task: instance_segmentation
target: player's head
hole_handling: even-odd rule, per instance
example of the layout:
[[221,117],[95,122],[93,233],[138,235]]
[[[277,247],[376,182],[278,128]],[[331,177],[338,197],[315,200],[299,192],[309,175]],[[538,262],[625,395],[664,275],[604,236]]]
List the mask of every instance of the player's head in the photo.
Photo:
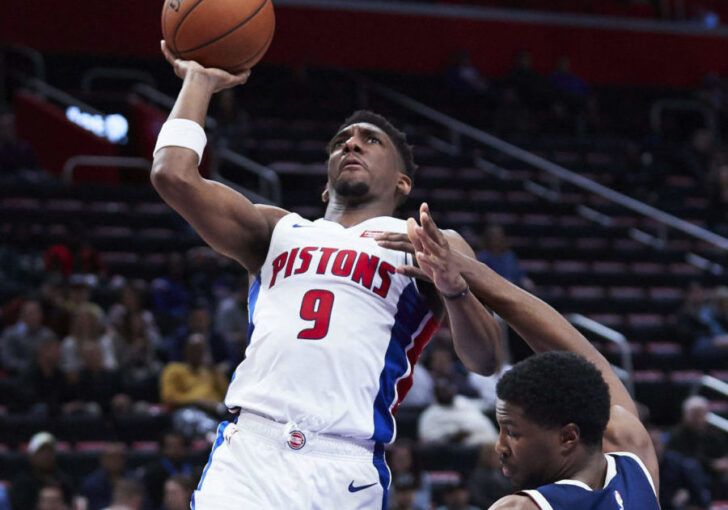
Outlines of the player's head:
[[345,120],[327,146],[329,156],[327,189],[324,193],[324,202],[334,195],[346,203],[357,203],[375,199],[391,197],[395,205],[399,205],[410,192],[417,167],[414,161],[412,147],[407,143],[406,134],[394,127],[384,116],[365,110],[361,110],[354,113]]
[[496,388],[497,397],[496,414],[500,432],[496,448],[506,475],[518,489],[531,489],[563,478],[565,468],[573,459],[586,452],[601,451],[602,439],[609,417],[610,409],[609,389],[600,372],[594,365],[576,354],[564,352],[550,352],[533,356],[517,364],[503,375]]

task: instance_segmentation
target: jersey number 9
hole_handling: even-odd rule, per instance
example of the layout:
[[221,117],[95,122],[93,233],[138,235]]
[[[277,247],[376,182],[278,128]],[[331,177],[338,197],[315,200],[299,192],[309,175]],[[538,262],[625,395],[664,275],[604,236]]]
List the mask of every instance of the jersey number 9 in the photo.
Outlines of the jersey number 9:
[[310,321],[315,321],[311,328],[301,330],[298,335],[298,339],[313,340],[319,340],[324,338],[328,333],[334,299],[334,294],[329,291],[316,289],[308,291],[303,298],[300,312],[300,316],[303,320]]

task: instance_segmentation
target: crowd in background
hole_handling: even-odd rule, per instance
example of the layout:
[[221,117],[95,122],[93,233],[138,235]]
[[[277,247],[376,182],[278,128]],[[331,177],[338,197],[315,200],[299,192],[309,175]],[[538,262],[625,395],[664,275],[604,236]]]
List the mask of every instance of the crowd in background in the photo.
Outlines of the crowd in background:
[[[166,273],[150,281],[132,280],[108,273],[101,255],[86,238],[81,224],[72,226],[68,241],[36,250],[22,242],[27,226],[18,223],[9,234],[17,243],[0,246],[0,278],[19,287],[15,297],[2,304],[0,340],[0,379],[3,413],[34,417],[50,426],[27,440],[28,467],[0,487],[0,510],[122,510],[178,510],[186,507],[204,466],[187,462],[184,453],[192,442],[213,438],[217,423],[228,416],[222,401],[233,370],[243,358],[248,337],[247,278],[231,261],[204,247],[167,255]],[[403,434],[387,451],[393,480],[389,507],[398,510],[482,510],[512,489],[500,470],[494,446],[498,434],[493,417],[495,379],[470,375],[456,358],[446,327],[434,337],[415,369],[414,385],[401,410],[414,410],[418,420],[413,434]],[[528,52],[517,54],[511,74],[495,84],[472,64],[468,52],[462,51],[442,75],[455,103],[478,104],[492,112],[485,126],[501,136],[526,135],[548,127],[550,132],[575,135],[609,131],[597,93],[571,70],[569,57],[561,56],[548,76],[532,69]],[[660,462],[663,509],[708,508],[711,499],[728,498],[728,446],[725,435],[707,425],[708,401],[695,396],[682,403],[682,421],[668,428],[650,427]],[[56,463],[57,446],[64,438],[52,435],[55,422],[65,416],[91,415],[112,424],[122,415],[171,413],[171,429],[159,432],[159,457],[148,465],[127,470],[126,459],[130,446],[110,435],[99,456],[99,468],[82,479],[71,479]],[[685,354],[699,364],[701,359],[728,358],[728,288],[705,289],[696,283],[687,291],[685,304],[676,317]],[[694,130],[683,145],[668,156],[658,154],[653,134],[636,151],[638,165],[653,167],[644,154],[657,154],[661,162],[671,161],[711,190],[718,230],[725,223],[723,202],[728,200],[728,154],[712,133],[702,128]],[[478,258],[524,289],[536,290],[536,285],[519,266],[516,254],[509,248],[501,226],[487,226]],[[0,173],[4,176],[21,174],[30,180],[39,178],[33,153],[13,132],[11,113],[0,117]],[[478,460],[473,471],[422,469],[423,452],[443,446],[476,449]],[[723,80],[709,76],[695,95],[723,116],[726,106]]]

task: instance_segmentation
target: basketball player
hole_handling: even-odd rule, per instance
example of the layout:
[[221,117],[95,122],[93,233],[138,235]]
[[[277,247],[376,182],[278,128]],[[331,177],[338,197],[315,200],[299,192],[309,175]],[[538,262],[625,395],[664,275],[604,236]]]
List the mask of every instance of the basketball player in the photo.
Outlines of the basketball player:
[[[163,43],[162,50],[183,84],[175,105],[158,138],[151,178],[156,189],[168,204],[181,214],[215,250],[240,262],[251,275],[249,298],[250,330],[246,359],[236,369],[225,399],[226,406],[238,415],[234,423],[223,423],[191,506],[198,509],[355,509],[386,508],[390,476],[384,460],[384,445],[395,440],[394,412],[411,385],[412,367],[445,311],[448,315],[456,350],[468,369],[481,373],[493,373],[500,361],[499,326],[456,272],[445,272],[429,287],[417,284],[413,278],[395,272],[396,267],[411,263],[411,255],[379,247],[373,236],[385,231],[405,232],[405,222],[390,216],[410,192],[415,165],[404,135],[378,114],[359,111],[346,120],[329,143],[328,180],[322,199],[327,204],[325,217],[314,222],[273,206],[255,205],[228,187],[202,178],[197,169],[205,141],[202,126],[212,93],[244,83],[250,71],[235,76],[217,69],[206,69],[194,62],[174,59]],[[475,255],[458,234],[447,233],[448,238],[460,251]]]
[[417,227],[410,218],[408,228],[409,238],[397,233],[378,235],[380,246],[414,253],[420,267],[399,267],[398,273],[436,281],[442,271],[457,268],[477,297],[510,324],[529,344],[537,354],[517,364],[501,378],[497,385],[496,417],[501,430],[495,450],[499,453],[503,472],[520,492],[501,499],[490,507],[494,510],[658,510],[658,461],[648,433],[638,418],[636,406],[605,358],[557,312],[544,302],[502,278],[485,265],[459,254],[436,227],[425,204],[422,209],[423,224]]

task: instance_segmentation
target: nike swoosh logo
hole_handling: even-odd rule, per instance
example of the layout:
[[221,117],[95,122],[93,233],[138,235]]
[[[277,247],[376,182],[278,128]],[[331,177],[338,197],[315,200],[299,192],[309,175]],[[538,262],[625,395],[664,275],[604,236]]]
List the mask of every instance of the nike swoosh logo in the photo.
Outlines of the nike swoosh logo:
[[312,225],[307,225],[295,224],[291,226],[294,228],[311,228],[314,226]]
[[349,492],[353,493],[356,492],[369,488],[377,484],[376,482],[371,484],[362,486],[358,486],[358,487],[354,486],[354,482],[352,481],[349,486],[348,488]]

